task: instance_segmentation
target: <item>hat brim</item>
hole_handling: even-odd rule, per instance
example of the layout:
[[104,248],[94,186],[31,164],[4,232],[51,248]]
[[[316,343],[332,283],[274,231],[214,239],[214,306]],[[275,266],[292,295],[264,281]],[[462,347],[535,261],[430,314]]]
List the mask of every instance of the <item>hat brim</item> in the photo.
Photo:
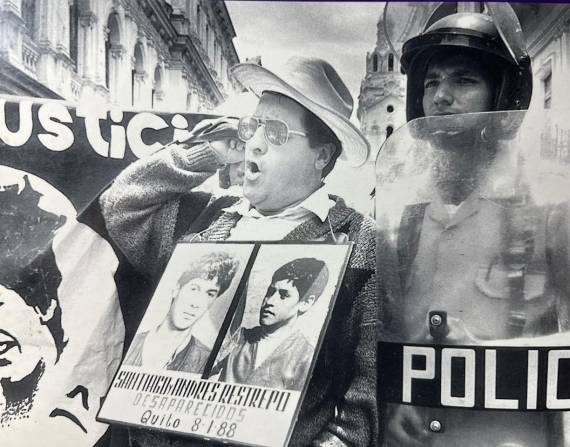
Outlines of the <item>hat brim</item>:
[[342,147],[340,158],[344,160],[353,167],[359,167],[367,161],[370,150],[369,143],[355,126],[347,119],[337,112],[314,102],[295,88],[267,69],[256,64],[248,63],[242,63],[231,68],[231,73],[238,82],[258,96],[267,91],[283,94],[297,102],[310,111],[325,123],[333,132],[341,143]]

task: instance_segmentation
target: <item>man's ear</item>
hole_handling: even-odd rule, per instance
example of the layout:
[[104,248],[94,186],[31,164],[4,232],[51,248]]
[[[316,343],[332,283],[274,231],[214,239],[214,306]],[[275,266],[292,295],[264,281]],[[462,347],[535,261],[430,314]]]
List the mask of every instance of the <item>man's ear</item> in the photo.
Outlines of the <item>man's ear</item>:
[[48,307],[45,312],[43,312],[38,308],[40,307],[34,306],[34,308],[35,312],[39,315],[40,319],[40,321],[44,324],[51,320],[53,316],[58,305],[57,301],[53,299],[52,299]]
[[177,282],[175,286],[173,288],[171,292],[171,302],[178,296],[182,287],[181,287],[180,283]]
[[298,313],[300,314],[304,314],[306,312],[311,308],[314,303],[316,299],[315,295],[310,295],[302,298],[299,303]]
[[315,163],[315,167],[319,170],[323,170],[327,166],[331,160],[335,150],[335,146],[331,143],[326,143],[328,144],[323,144],[319,146],[316,150],[318,151],[317,156]]

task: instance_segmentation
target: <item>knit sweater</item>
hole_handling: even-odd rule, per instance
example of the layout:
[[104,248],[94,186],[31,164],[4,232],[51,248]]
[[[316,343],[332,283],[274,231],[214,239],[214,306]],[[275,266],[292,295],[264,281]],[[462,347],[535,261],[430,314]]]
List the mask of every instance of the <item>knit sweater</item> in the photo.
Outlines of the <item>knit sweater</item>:
[[[347,206],[341,198],[330,196],[336,203],[329,213],[328,222],[322,222],[315,216],[302,223],[287,235],[283,240],[298,241],[327,240],[332,231],[345,234],[355,243],[316,365],[290,442],[290,446],[376,446],[378,442],[378,412],[376,398],[376,336],[380,303],[377,291],[375,265],[375,227],[373,222]],[[231,196],[213,197],[193,190],[214,173],[221,165],[215,153],[205,145],[190,147],[182,145],[171,145],[151,157],[137,161],[123,171],[100,199],[101,208],[109,234],[130,262],[139,270],[152,277],[160,275],[177,241],[182,239],[208,241],[225,240],[240,218],[239,214],[223,210],[240,199]],[[180,438],[149,435],[154,441],[145,445],[191,445],[190,441]]]

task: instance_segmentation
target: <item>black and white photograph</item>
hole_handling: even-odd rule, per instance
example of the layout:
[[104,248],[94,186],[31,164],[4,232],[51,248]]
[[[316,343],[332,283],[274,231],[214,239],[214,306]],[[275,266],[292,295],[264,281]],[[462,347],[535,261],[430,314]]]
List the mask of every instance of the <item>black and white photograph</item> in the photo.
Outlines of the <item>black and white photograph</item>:
[[228,311],[252,250],[252,246],[232,244],[204,244],[193,246],[189,244],[181,244],[174,252],[145,316],[132,342],[123,364],[130,366],[136,366],[148,371],[172,370],[202,375],[219,331]]
[[239,322],[239,328],[229,332],[225,347],[218,355],[213,372],[219,373],[218,380],[231,383],[239,383],[266,387],[301,391],[307,379],[329,309],[336,292],[335,288],[344,262],[345,252],[335,246],[319,247],[319,258],[305,256],[308,246],[282,245],[263,245],[249,276],[249,283],[242,314],[235,317],[234,326]]
[[[245,445],[280,447],[287,444],[317,357],[352,247],[351,243],[337,244],[264,243],[260,245],[228,243],[180,243],[175,250],[123,362],[113,382],[99,416],[102,421],[163,430],[181,435],[226,440]],[[319,257],[306,257],[306,251],[317,248]]]
[[62,447],[162,447],[234,445],[274,447],[564,447],[570,445],[570,270],[570,88],[570,4],[537,2],[192,0],[2,0],[0,10],[0,445]]

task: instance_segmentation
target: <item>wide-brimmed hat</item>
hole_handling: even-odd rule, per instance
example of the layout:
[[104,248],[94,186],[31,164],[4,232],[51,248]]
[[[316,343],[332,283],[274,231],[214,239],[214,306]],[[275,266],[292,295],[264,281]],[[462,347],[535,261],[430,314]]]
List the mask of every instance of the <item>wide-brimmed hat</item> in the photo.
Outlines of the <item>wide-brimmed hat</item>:
[[325,123],[334,133],[342,144],[342,151],[340,157],[353,166],[360,166],[367,160],[369,152],[369,143],[356,127],[349,121],[353,108],[353,99],[348,89],[334,68],[327,62],[321,59],[315,58],[293,57],[287,61],[283,70],[279,75],[257,64],[248,62],[236,65],[231,68],[231,73],[239,82],[258,96],[265,92],[273,92],[282,94],[292,99],[310,111]]

